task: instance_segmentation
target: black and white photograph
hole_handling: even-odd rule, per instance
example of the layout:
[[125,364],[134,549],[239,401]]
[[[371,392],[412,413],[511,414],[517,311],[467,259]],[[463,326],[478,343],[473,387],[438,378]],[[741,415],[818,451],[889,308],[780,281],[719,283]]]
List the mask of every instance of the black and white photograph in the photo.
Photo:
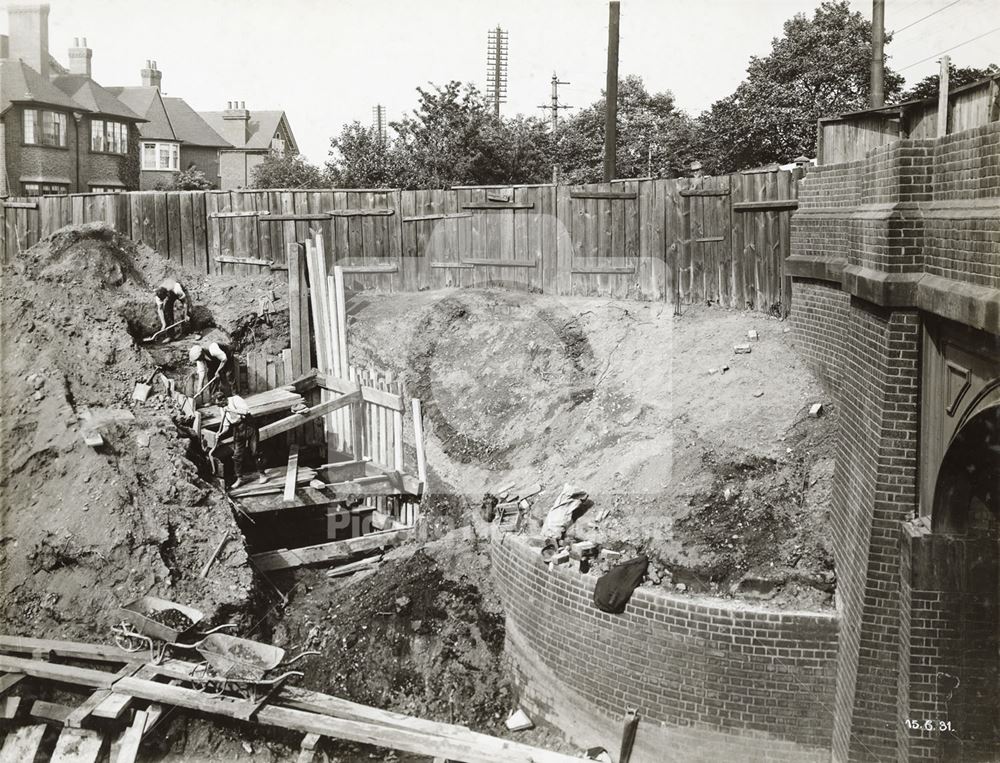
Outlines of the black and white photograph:
[[0,763],[1000,763],[1000,0],[0,0]]

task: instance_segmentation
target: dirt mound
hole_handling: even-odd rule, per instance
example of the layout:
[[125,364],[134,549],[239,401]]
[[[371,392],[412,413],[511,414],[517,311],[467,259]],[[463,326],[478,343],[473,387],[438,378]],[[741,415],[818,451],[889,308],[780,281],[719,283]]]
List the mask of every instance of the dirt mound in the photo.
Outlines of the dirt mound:
[[[162,397],[139,405],[130,400],[134,383],[147,377],[155,364],[135,341],[122,305],[150,301],[147,288],[160,275],[143,270],[144,255],[130,242],[102,224],[64,230],[39,243],[5,272],[0,304],[3,328],[0,390],[6,407],[0,428],[0,490],[4,499],[0,519],[0,590],[3,630],[31,635],[48,634],[102,640],[117,617],[116,607],[146,592],[187,603],[220,618],[242,609],[252,588],[243,544],[226,501],[198,477]],[[197,575],[219,540],[228,533],[231,538],[206,580]],[[96,449],[83,443],[87,431],[99,432],[105,443]]]

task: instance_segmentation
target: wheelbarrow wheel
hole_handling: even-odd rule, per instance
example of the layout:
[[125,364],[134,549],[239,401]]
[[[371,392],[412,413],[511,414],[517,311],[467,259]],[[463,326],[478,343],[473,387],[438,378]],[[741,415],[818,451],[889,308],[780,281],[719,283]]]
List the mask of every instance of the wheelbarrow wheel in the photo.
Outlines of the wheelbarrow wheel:
[[114,640],[117,646],[124,651],[132,653],[140,651],[146,644],[142,638],[125,633],[117,632],[114,633]]

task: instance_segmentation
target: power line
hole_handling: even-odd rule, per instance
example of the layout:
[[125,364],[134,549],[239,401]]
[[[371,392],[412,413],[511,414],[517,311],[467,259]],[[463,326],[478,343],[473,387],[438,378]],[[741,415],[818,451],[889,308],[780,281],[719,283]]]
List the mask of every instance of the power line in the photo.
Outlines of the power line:
[[937,14],[961,2],[961,0],[952,0],[954,1],[914,21],[899,29],[893,31],[893,34],[897,34],[908,29]]
[[903,71],[917,65],[936,58],[944,54],[996,32],[1000,30],[1000,26],[991,29],[978,35],[939,52],[907,65],[896,71]]

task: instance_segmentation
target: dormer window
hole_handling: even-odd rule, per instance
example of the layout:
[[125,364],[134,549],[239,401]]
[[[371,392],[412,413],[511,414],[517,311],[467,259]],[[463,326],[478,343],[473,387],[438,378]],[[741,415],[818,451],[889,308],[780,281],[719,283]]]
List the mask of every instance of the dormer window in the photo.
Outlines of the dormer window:
[[142,142],[142,169],[153,171],[179,171],[179,144],[164,142]]

